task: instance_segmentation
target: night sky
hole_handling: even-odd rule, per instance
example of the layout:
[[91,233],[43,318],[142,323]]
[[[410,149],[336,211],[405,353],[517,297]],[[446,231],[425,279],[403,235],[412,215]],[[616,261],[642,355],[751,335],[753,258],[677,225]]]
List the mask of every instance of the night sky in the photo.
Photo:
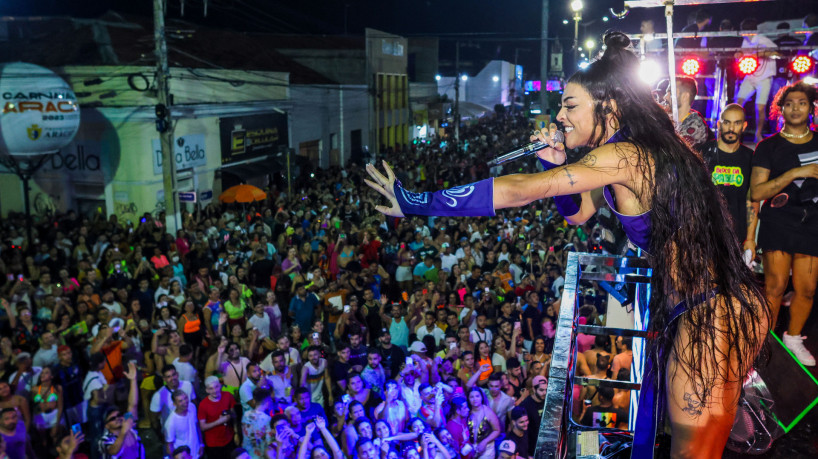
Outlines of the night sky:
[[[185,16],[181,15],[181,0],[168,0],[168,16],[197,24],[243,31],[296,34],[361,34],[366,26],[406,36],[438,36],[441,41],[441,67],[444,71],[452,62],[456,40],[461,43],[461,59],[472,62],[477,68],[485,61],[498,58],[513,61],[515,53],[528,74],[538,69],[542,0],[302,0],[298,1],[244,0],[209,0],[208,17],[203,17],[203,0],[185,0]],[[110,10],[127,15],[151,16],[152,0],[114,0],[95,2],[84,0],[1,0],[0,16],[30,15],[96,17]],[[637,32],[641,19],[652,18],[660,25],[657,30],[664,30],[663,8],[635,9],[623,20],[614,19],[608,8],[621,10],[622,0],[586,0],[579,35],[582,43],[588,38],[598,38],[607,28],[616,28],[628,32]],[[818,0],[778,0],[754,3],[709,5],[716,25],[722,18],[730,18],[736,24],[746,17],[754,16],[762,20],[803,17],[808,12],[818,11]],[[551,0],[551,15],[549,36],[554,37],[568,48],[573,40],[573,24],[568,0]],[[681,29],[698,6],[676,7],[675,30]],[[602,21],[603,15],[611,19],[607,22]],[[563,25],[563,19],[569,19],[569,24]]]

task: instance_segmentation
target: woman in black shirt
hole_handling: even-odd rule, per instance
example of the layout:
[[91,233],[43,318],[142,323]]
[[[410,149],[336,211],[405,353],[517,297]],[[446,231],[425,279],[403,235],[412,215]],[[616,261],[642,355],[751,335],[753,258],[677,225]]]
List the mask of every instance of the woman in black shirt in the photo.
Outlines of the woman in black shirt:
[[766,296],[770,304],[773,331],[791,270],[795,293],[790,308],[790,320],[782,340],[804,366],[815,366],[816,360],[804,346],[801,331],[810,313],[817,280],[818,242],[818,138],[810,128],[818,95],[815,87],[799,82],[780,89],[773,103],[771,118],[783,117],[784,129],[760,142],[754,154],[750,194],[753,201],[764,201],[760,214],[758,245],[761,249],[765,276]]

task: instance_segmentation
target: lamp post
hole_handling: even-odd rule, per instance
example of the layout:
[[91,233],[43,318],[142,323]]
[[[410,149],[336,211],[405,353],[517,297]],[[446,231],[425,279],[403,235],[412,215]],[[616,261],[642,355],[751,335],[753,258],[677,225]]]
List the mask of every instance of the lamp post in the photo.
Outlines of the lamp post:
[[574,39],[573,43],[574,55],[574,61],[576,65],[578,58],[578,29],[579,23],[582,19],[581,12],[584,6],[582,0],[573,0],[570,4],[571,9],[574,13],[573,19],[575,24],[574,31]]
[[591,39],[587,39],[585,43],[585,47],[588,51],[588,59],[589,61],[593,60],[594,56],[594,49],[596,46],[595,40]]

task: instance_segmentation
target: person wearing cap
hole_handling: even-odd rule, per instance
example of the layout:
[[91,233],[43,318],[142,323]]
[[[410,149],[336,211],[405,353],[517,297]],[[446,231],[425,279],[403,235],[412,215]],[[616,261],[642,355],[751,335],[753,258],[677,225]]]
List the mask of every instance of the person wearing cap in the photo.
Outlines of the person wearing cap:
[[[544,406],[544,402],[547,390],[547,381],[545,377],[541,375],[537,375],[532,380],[532,386],[529,394],[518,406],[524,408],[527,414],[530,425],[539,426],[541,422]],[[530,451],[535,451],[537,435],[529,436],[528,446]]]
[[510,412],[510,423],[506,435],[506,439],[501,446],[501,451],[506,443],[512,443],[514,449],[510,454],[516,454],[519,459],[528,459],[532,456],[533,451],[529,449],[529,428],[530,424],[527,412],[524,407],[516,406]]
[[137,369],[135,364],[131,361],[125,374],[130,383],[127,410],[124,415],[120,415],[120,410],[114,406],[108,408],[103,417],[103,430],[102,435],[95,443],[99,459],[130,458],[145,459],[145,451],[135,425],[138,415],[138,404]]
[[513,442],[509,440],[505,440],[500,443],[498,450],[499,458],[502,459],[516,459],[519,457],[517,453],[517,445]]

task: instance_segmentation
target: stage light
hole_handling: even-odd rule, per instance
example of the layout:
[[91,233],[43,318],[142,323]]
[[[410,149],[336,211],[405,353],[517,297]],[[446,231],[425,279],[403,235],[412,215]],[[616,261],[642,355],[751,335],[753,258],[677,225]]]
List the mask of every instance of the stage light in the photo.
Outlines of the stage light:
[[497,82],[499,82],[499,77],[495,75],[495,76],[492,77],[492,81],[496,83]]
[[792,60],[790,64],[790,68],[792,72],[799,75],[809,72],[813,67],[813,60],[809,56],[803,55],[799,55]]
[[440,76],[442,75],[436,75],[435,78],[436,81],[440,81],[442,77]]
[[662,74],[661,68],[659,64],[652,60],[645,60],[640,62],[639,76],[641,80],[649,84],[654,83]]
[[690,76],[694,76],[698,74],[701,68],[699,61],[695,58],[688,58],[683,61],[682,66],[682,71],[685,75]]
[[738,64],[738,68],[740,72],[744,75],[748,75],[753,73],[757,70],[759,66],[759,62],[757,58],[753,56],[744,56],[739,60]]
[[465,74],[461,76],[461,80],[464,82],[466,82],[468,79],[468,75],[465,75]]

